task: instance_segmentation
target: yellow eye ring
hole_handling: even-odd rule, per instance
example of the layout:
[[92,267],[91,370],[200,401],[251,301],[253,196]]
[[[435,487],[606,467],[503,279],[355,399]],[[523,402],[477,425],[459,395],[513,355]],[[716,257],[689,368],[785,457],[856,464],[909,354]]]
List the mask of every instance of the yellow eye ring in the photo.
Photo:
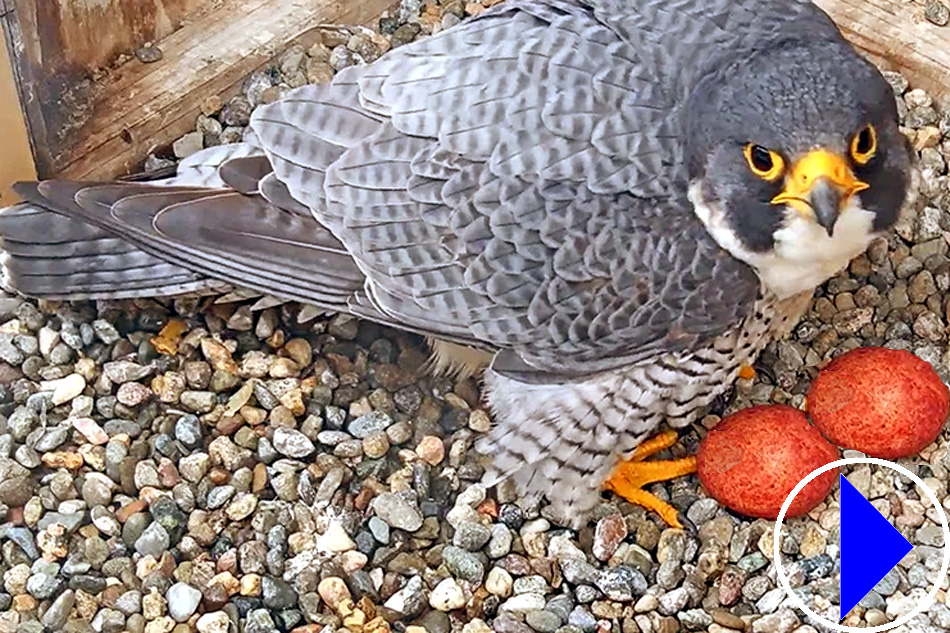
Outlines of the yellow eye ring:
[[785,167],[784,159],[779,154],[760,145],[749,143],[744,147],[744,155],[747,163],[753,174],[767,181],[772,182],[776,181],[784,173]]
[[859,165],[865,165],[875,156],[877,149],[877,134],[873,125],[868,124],[857,133],[852,139],[850,146],[850,150],[851,158]]

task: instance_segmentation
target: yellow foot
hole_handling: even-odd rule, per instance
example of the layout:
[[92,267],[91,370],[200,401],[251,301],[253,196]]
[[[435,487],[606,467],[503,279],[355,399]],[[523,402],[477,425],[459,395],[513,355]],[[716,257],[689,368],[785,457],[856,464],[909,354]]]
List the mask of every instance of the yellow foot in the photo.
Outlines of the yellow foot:
[[754,379],[756,375],[756,371],[753,366],[749,365],[742,365],[739,370],[738,377],[745,380],[750,380]]
[[630,502],[644,507],[657,513],[671,527],[683,529],[677,510],[669,504],[643,489],[647,485],[696,472],[696,460],[693,456],[676,460],[646,462],[645,459],[673,445],[677,439],[677,434],[672,431],[666,431],[647,440],[638,446],[629,460],[619,464],[604,484],[605,489],[612,491]]

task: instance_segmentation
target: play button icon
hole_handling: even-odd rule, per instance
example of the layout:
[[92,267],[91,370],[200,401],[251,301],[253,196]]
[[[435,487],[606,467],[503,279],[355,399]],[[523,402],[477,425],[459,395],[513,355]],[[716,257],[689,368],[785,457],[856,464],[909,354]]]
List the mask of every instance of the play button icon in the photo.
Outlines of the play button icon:
[[839,475],[841,489],[840,522],[841,569],[840,574],[840,618],[844,618],[914,546],[843,476]]
[[[786,567],[786,561],[781,548],[783,522],[793,499],[820,474],[843,467],[867,464],[875,468],[895,471],[916,484],[918,492],[931,503],[944,535],[944,542],[950,545],[950,528],[944,508],[934,493],[919,476],[898,463],[872,457],[851,457],[832,462],[813,471],[796,485],[785,501],[776,520],[772,542],[772,552],[778,581],[793,604],[812,620],[811,625],[845,633],[880,633],[908,623],[934,603],[950,568],[950,546],[944,546],[941,565],[926,596],[922,596],[914,607],[891,621],[873,626],[850,626],[843,623],[846,615],[876,587],[881,580],[915,548],[862,494],[844,475],[840,476],[839,571],[839,608],[834,610],[834,603],[827,599],[827,594],[809,593],[800,583],[797,590],[793,590]],[[814,610],[821,610],[824,617]]]

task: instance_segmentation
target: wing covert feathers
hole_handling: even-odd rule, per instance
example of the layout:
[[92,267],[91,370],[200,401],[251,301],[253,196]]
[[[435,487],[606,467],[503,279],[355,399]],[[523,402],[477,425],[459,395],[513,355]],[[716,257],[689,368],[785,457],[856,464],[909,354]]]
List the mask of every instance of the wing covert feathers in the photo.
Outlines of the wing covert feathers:
[[[495,370],[548,381],[600,372],[703,342],[729,328],[748,313],[759,284],[750,268],[724,255],[696,219],[684,194],[688,185],[682,148],[682,100],[698,58],[715,65],[715,56],[701,53],[739,47],[803,27],[822,34],[834,26],[806,1],[782,2],[783,10],[756,11],[724,0],[648,0],[634,4],[612,0],[511,1],[457,27],[391,51],[371,65],[344,69],[329,84],[305,86],[253,112],[247,143],[208,149],[181,162],[177,175],[157,183],[88,184],[44,183],[31,192],[31,205],[57,213],[86,253],[122,244],[124,260],[113,254],[108,266],[133,270],[162,260],[190,284],[209,279],[355,314],[433,336],[507,353],[496,359]],[[24,272],[27,259],[41,255],[16,237],[25,212],[5,213],[1,222],[14,249],[6,259],[25,290],[41,293],[63,269],[44,259],[51,275],[47,286]],[[77,273],[86,274],[93,259],[76,259]],[[116,270],[117,288],[126,281]]]

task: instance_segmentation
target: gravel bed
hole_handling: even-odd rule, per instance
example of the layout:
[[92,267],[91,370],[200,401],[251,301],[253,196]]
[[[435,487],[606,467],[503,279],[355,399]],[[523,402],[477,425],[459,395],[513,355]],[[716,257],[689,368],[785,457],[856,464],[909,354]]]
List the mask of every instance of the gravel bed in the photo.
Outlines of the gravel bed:
[[[694,476],[651,488],[683,511],[696,530],[669,530],[655,515],[606,495],[591,524],[578,533],[559,526],[543,505],[520,499],[510,487],[486,490],[478,483],[484,467],[472,444],[490,428],[476,379],[435,378],[425,371],[427,352],[422,339],[340,315],[321,315],[293,303],[252,310],[253,302],[189,299],[59,304],[0,295],[0,518],[0,633],[177,633],[386,631],[486,633],[673,633],[677,631],[811,633],[824,628],[801,617],[776,581],[770,521],[739,518],[707,497]],[[809,382],[831,357],[859,346],[876,345],[911,350],[950,381],[947,326],[950,315],[950,116],[940,114],[926,94],[891,73],[905,130],[920,155],[918,212],[817,292],[813,307],[789,339],[767,347],[754,382],[740,382],[719,415],[755,403],[782,402],[801,407]],[[193,131],[174,144],[178,159],[207,146],[240,140],[252,109],[303,83],[325,81],[344,66],[373,60],[389,48],[452,25],[492,3],[407,1],[380,22],[380,30],[328,29],[317,46],[287,50],[270,69],[248,77],[243,93],[226,102],[210,95]],[[852,626],[879,625],[907,613],[929,589],[942,560],[944,540],[933,509],[914,484],[888,471],[859,466],[847,471],[850,481],[917,546],[843,622]],[[838,492],[807,516],[786,522],[781,546],[791,583],[813,609],[834,619],[838,608]],[[950,509],[948,432],[918,456],[903,460]],[[904,629],[917,632],[950,630],[946,592]],[[691,453],[719,417],[712,414],[684,432],[672,455]],[[172,158],[151,156],[150,170],[170,166]],[[933,7],[929,19],[946,19]]]

